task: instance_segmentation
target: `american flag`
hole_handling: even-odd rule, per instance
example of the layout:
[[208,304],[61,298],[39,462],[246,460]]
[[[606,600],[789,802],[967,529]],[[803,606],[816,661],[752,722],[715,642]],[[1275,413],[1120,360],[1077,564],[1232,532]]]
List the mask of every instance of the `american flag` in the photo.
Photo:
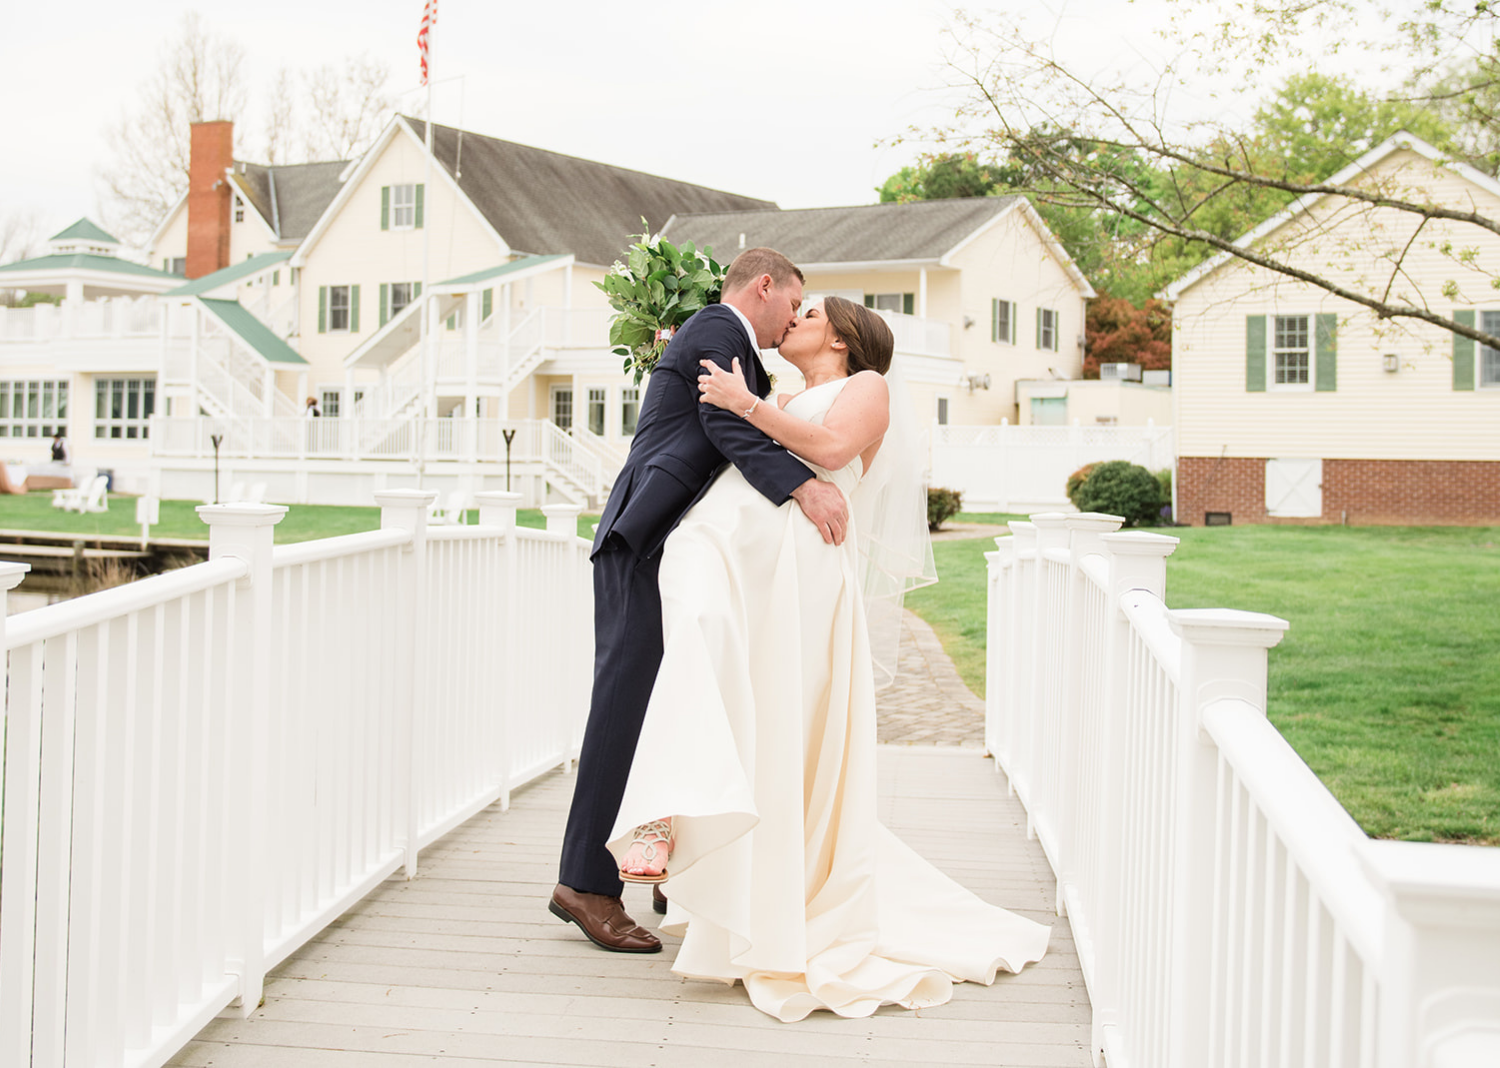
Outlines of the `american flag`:
[[428,82],[429,48],[429,35],[431,27],[435,24],[437,15],[437,0],[426,0],[417,37],[417,41],[419,48],[421,72],[421,85],[426,86]]

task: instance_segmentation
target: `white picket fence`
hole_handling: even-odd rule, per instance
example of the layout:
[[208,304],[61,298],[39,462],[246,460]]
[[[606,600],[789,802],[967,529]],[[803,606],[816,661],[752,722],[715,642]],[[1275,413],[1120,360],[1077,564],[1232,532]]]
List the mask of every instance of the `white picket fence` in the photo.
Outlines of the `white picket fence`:
[[963,494],[965,510],[1024,512],[1046,508],[1072,509],[1065,494],[1067,477],[1085,464],[1122,459],[1154,471],[1175,467],[1173,428],[1153,426],[1000,426],[933,426],[930,485],[958,490]]
[[1093,1045],[1111,1068],[1291,1068],[1444,1068],[1500,1064],[1500,849],[1370,840],[1265,718],[1267,650],[1277,644],[1288,624],[1272,616],[1228,610],[1169,610],[1164,606],[1165,561],[1178,539],[1146,532],[1117,532],[1117,517],[1042,513],[1012,527],[989,558],[987,747],[1005,770],[1058,877],[1058,907],[1071,921],[1094,1011]]
[[[259,1003],[264,974],[395,872],[414,873],[421,848],[524,782],[575,757],[587,709],[593,652],[587,543],[575,535],[576,507],[549,508],[547,532],[516,528],[514,494],[479,493],[479,525],[426,529],[430,491],[380,493],[381,530],[273,549],[272,532],[285,507],[225,504],[199,510],[210,527],[210,561],[6,620],[7,677],[0,837],[0,1063],[9,1068],[152,1068],[165,1062],[214,1016],[234,1004],[246,1015]],[[0,563],[0,589],[13,589],[27,569]]]

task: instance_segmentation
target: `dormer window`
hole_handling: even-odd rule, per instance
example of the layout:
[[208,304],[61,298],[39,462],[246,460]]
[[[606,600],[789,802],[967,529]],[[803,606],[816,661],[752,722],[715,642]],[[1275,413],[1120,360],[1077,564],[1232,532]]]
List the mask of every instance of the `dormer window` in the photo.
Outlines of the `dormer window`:
[[243,199],[237,194],[234,199],[234,211],[233,218],[234,222],[239,223],[244,221],[245,207]]
[[406,229],[415,227],[416,184],[391,185],[391,225],[393,229]]

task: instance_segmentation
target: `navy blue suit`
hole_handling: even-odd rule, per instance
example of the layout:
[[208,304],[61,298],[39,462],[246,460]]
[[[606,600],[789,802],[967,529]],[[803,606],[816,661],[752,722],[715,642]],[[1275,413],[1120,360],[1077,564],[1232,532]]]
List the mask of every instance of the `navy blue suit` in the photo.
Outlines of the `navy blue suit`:
[[651,377],[628,459],[615,484],[597,530],[592,552],[595,597],[596,656],[592,701],[562,853],[560,882],[576,890],[618,897],[623,887],[605,842],[618,812],[649,699],[662,656],[661,603],[657,582],[661,547],[670,532],[726,463],[733,463],[756,489],[777,505],[785,504],[793,490],[813,476],[811,470],[736,414],[699,402],[699,359],[710,359],[727,370],[737,357],[751,391],[763,398],[770,390],[769,378],[737,314],[727,306],[713,305],[698,313],[678,330]]

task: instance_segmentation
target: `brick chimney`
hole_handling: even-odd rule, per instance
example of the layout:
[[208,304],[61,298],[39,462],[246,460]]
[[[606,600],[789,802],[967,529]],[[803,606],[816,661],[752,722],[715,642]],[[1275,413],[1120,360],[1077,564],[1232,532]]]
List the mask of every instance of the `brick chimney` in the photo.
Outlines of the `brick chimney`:
[[233,122],[225,120],[194,123],[190,125],[190,168],[187,204],[188,214],[188,235],[186,265],[186,278],[195,279],[229,265],[231,204],[232,194],[226,173],[232,165]]

